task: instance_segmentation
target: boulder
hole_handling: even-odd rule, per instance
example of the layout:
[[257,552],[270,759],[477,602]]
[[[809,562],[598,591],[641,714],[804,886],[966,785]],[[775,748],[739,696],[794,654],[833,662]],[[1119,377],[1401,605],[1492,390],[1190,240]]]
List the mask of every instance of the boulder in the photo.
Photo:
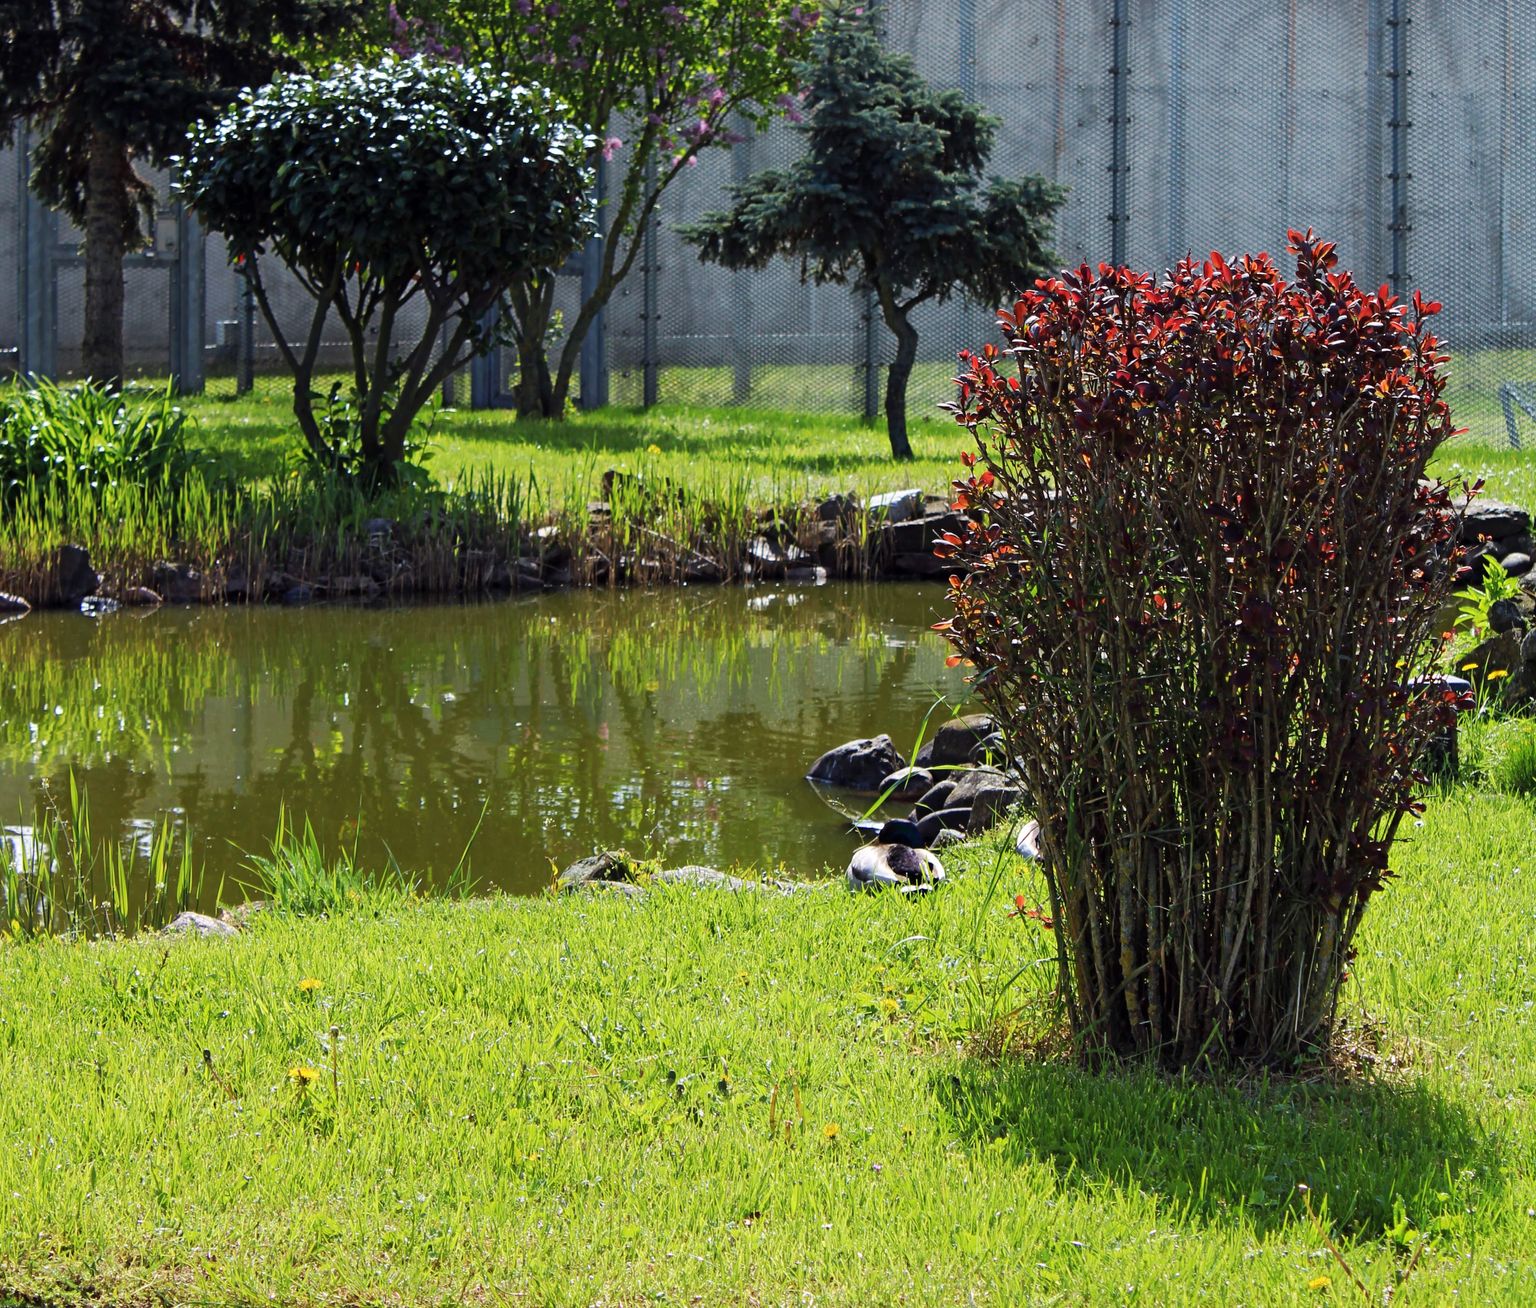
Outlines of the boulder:
[[296,583],[285,590],[282,595],[282,603],[291,606],[299,606],[306,605],[312,602],[314,598],[314,592],[312,587],[305,583]]
[[1529,553],[1521,552],[1513,552],[1501,558],[1501,565],[1511,577],[1521,577],[1530,573],[1532,569],[1532,557]]
[[1462,524],[1461,538],[1469,543],[1483,536],[1496,540],[1530,532],[1531,518],[1528,511],[1515,505],[1495,500],[1479,499],[1470,503]]
[[562,892],[575,891],[600,882],[628,883],[634,881],[634,870],[627,854],[621,851],[604,851],[577,861],[566,867],[557,878],[558,889]]
[[119,602],[115,599],[103,596],[93,596],[87,597],[80,602],[79,611],[83,614],[90,617],[101,617],[116,613],[120,607]]
[[201,573],[189,565],[162,560],[155,563],[150,572],[150,586],[169,603],[183,604],[199,603],[203,593],[203,581]]
[[956,784],[953,779],[945,779],[938,782],[922,794],[915,804],[912,814],[914,818],[938,811],[948,806],[948,799]]
[[0,614],[24,614],[30,612],[32,606],[23,598],[16,595],[0,592]]
[[970,809],[950,807],[927,815],[917,820],[917,828],[925,844],[930,846],[942,830],[953,830],[963,835],[967,829],[970,817]]
[[994,732],[975,744],[968,759],[973,765],[988,766],[1007,762],[1006,740],[1002,732]]
[[970,762],[972,751],[976,745],[997,730],[997,725],[991,716],[986,714],[972,714],[947,720],[940,725],[932,738],[919,749],[914,761],[916,766],[933,767],[962,765]]
[[967,829],[970,834],[979,834],[998,824],[1006,817],[1008,812],[1021,798],[1021,793],[1017,788],[1009,786],[990,786],[977,793],[971,807],[970,818]]
[[1521,652],[1523,662],[1527,665],[1536,664],[1536,628],[1525,635],[1522,641]]
[[195,934],[203,938],[234,937],[239,935],[238,929],[230,923],[204,914],[188,911],[180,914],[163,929],[166,934]]
[[45,605],[76,609],[82,600],[96,591],[100,583],[99,578],[93,567],[87,550],[77,545],[67,544],[59,547],[55,554],[44,599]]
[[964,843],[966,837],[963,832],[952,828],[944,828],[936,832],[927,847],[937,850]]
[[1501,599],[1490,605],[1488,613],[1489,625],[1495,634],[1517,629],[1524,630],[1529,624],[1520,604],[1515,599]]
[[858,502],[855,496],[842,494],[833,494],[824,499],[814,507],[814,517],[819,523],[831,524],[850,518],[857,512]]
[[806,778],[823,784],[876,794],[882,779],[908,766],[888,735],[883,734],[876,737],[850,741],[826,752],[813,763]]
[[953,561],[939,558],[929,551],[910,553],[898,553],[889,562],[889,572],[895,575],[927,580],[945,579],[958,571]]
[[156,607],[163,603],[163,597],[151,588],[140,586],[125,588],[119,598],[121,605],[133,607]]
[[923,795],[933,787],[934,778],[932,773],[924,769],[912,767],[907,767],[889,775],[880,782],[878,789],[881,794],[890,791],[889,799],[903,801],[915,799]]
[[1011,803],[1023,798],[1023,792],[1016,782],[1000,771],[992,768],[976,768],[956,774],[955,786],[947,800],[947,807],[972,807],[982,792],[991,789],[999,789],[1012,792],[1014,799],[1008,800]]
[[921,489],[914,488],[872,496],[868,503],[868,513],[873,518],[882,518],[889,523],[899,523],[921,516],[924,508],[924,495]]

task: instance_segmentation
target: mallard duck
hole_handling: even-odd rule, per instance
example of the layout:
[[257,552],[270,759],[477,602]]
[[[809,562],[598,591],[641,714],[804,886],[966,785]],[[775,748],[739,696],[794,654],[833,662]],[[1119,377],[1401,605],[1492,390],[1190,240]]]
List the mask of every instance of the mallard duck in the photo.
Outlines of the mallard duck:
[[905,819],[894,819],[885,822],[872,842],[856,850],[847,868],[846,877],[850,890],[865,890],[892,887],[902,894],[919,894],[928,892],[945,879],[943,867],[935,854],[924,846],[923,838],[916,823]]

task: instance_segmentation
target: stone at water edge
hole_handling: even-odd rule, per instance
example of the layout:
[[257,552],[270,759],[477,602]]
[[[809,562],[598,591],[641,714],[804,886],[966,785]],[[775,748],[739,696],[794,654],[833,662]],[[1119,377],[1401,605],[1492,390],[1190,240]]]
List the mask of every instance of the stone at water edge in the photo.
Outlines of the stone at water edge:
[[979,767],[958,774],[955,786],[947,800],[947,807],[971,807],[982,792],[989,789],[998,788],[1011,792],[1013,797],[1009,803],[1023,799],[1023,791],[1014,780],[998,769]]
[[908,767],[893,773],[882,780],[877,788],[882,795],[889,792],[889,798],[894,801],[905,801],[915,799],[927,793],[934,786],[934,775],[924,768]]
[[973,714],[947,720],[940,725],[931,739],[920,746],[913,765],[933,768],[968,764],[971,760],[971,753],[975,746],[999,729],[993,718],[986,714]]
[[1531,555],[1521,552],[1516,552],[1507,555],[1501,560],[1501,564],[1509,576],[1518,578],[1531,573],[1533,561]]
[[45,603],[67,608],[77,608],[83,600],[98,589],[100,580],[92,565],[88,551],[79,545],[65,544],[57,549],[49,581]]
[[937,850],[963,844],[967,836],[961,831],[951,828],[944,828],[937,831],[929,843],[929,848]]
[[206,938],[233,937],[240,935],[238,929],[230,923],[196,912],[187,911],[180,914],[164,928],[164,933],[171,934],[190,933]]
[[632,882],[634,872],[627,855],[620,851],[603,851],[568,865],[558,876],[558,889],[563,892],[576,890],[598,882],[623,883]]
[[871,517],[882,517],[887,522],[893,524],[903,522],[922,515],[924,506],[924,495],[921,489],[914,488],[873,496],[868,502],[868,511]]
[[937,782],[918,799],[911,813],[914,819],[945,808],[949,797],[955,786],[955,780],[948,779]]
[[976,744],[972,750],[968,761],[979,766],[987,766],[1005,763],[1007,759],[1006,739],[1001,731],[994,731]]
[[1514,599],[1501,599],[1492,604],[1488,611],[1489,626],[1494,633],[1501,633],[1518,628],[1524,629],[1528,624],[1519,604]]
[[155,591],[147,587],[136,586],[125,589],[119,598],[122,605],[129,607],[157,607],[163,603],[163,597]]
[[979,791],[973,800],[967,831],[973,835],[983,833],[1004,820],[1008,812],[1021,798],[1021,792],[1013,786],[990,786]]
[[203,591],[203,579],[201,573],[189,565],[162,560],[153,565],[150,576],[151,586],[168,602],[178,604],[198,603],[201,599]]
[[0,591],[0,613],[7,614],[25,614],[31,611],[31,605],[25,598]]
[[1470,542],[1483,535],[1495,541],[1531,531],[1531,514],[1517,505],[1495,500],[1477,499],[1469,506],[1462,524],[1461,539]]
[[813,763],[807,774],[808,780],[832,786],[876,794],[881,781],[886,777],[905,768],[907,764],[888,735],[882,734],[876,737],[849,741],[826,752]]
[[950,808],[931,813],[917,820],[917,828],[925,844],[930,846],[942,830],[953,830],[964,836],[969,822],[971,810],[967,808]]

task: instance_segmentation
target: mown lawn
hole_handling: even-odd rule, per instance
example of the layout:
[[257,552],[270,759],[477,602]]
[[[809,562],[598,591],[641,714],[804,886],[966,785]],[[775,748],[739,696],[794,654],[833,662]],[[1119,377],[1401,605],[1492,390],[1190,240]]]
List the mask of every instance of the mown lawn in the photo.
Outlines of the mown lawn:
[[[1076,1069],[1056,1055],[991,1056],[997,1045],[1050,1043],[1048,940],[1037,925],[1004,914],[1015,893],[1041,894],[1027,867],[987,846],[951,852],[952,884],[925,903],[850,897],[834,886],[791,897],[670,890],[649,897],[367,905],[337,921],[258,918],[242,940],[0,945],[0,1292],[38,1303],[1018,1304],[1373,1303],[1411,1266],[1394,1305],[1536,1303],[1536,846],[1533,802],[1461,788],[1437,799],[1397,852],[1399,871],[1371,918],[1349,988],[1348,1021],[1376,1058],[1346,1079],[1222,1084]],[[1319,1221],[1308,1218],[1297,1185],[1305,1182]]]

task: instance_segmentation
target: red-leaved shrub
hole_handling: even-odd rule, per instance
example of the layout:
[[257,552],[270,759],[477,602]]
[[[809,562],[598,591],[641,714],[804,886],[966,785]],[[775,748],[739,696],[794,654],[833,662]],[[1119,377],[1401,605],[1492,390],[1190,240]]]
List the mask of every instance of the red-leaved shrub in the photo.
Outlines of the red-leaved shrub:
[[1447,488],[1424,480],[1430,458],[1452,433],[1440,345],[1423,324],[1439,305],[1363,291],[1337,265],[1333,245],[1291,232],[1298,277],[1288,284],[1267,255],[1183,263],[1159,279],[1109,265],[1040,282],[999,318],[1011,344],[963,356],[957,417],[977,442],[956,492],[978,521],[939,547],[969,568],[953,585],[949,640],[975,667],[974,686],[1002,722],[1037,810],[1064,996],[1080,1051],[1151,1057],[1172,1067],[1213,1060],[1285,1062],[1326,1040],[1363,910],[1390,874],[1389,851],[1401,818],[1415,810],[1416,763],[1427,740],[1454,718],[1456,697],[1417,675],[1431,668],[1438,641],[1433,621],[1455,577],[1455,513]]

